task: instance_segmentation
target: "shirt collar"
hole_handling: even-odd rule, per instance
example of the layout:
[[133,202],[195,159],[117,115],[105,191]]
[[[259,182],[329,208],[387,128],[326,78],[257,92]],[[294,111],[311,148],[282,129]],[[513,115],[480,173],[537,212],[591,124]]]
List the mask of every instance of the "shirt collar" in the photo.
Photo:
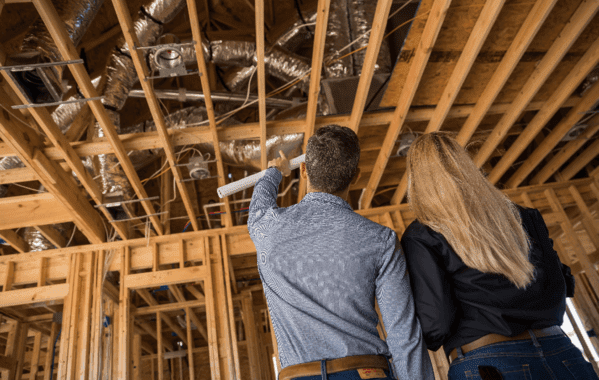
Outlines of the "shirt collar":
[[344,200],[337,196],[324,192],[310,192],[304,196],[301,202],[323,202],[330,203],[341,206],[353,211],[352,207]]

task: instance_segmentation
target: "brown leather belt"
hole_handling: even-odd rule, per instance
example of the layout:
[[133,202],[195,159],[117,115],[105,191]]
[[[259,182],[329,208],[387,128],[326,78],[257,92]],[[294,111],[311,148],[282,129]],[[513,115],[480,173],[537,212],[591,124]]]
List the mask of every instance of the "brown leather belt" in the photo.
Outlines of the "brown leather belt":
[[[463,354],[488,345],[507,341],[524,340],[528,340],[532,339],[528,331],[528,330],[516,336],[510,337],[497,334],[488,334],[472,342],[462,346],[462,350]],[[563,330],[558,326],[552,326],[552,327],[541,329],[533,329],[534,335],[537,337],[542,337],[554,335],[563,334]],[[454,348],[449,355],[449,359],[450,363],[457,358],[457,348]]]
[[[365,368],[377,368],[385,370],[388,370],[388,363],[386,358],[382,356],[372,355],[362,355],[358,356],[352,356],[336,359],[326,361],[326,370],[328,374],[351,370],[355,370]],[[300,377],[320,375],[321,373],[321,361],[315,361],[289,366],[282,370],[279,375],[279,380],[289,380]]]

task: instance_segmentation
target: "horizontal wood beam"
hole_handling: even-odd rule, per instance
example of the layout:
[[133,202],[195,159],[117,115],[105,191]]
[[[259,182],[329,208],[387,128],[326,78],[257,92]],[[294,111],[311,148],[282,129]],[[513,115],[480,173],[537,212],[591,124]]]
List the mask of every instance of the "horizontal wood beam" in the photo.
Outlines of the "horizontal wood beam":
[[194,266],[196,267],[191,267],[136,274],[133,274],[125,276],[125,286],[130,289],[136,289],[145,288],[153,286],[157,286],[170,285],[203,280],[207,275],[207,272],[205,266]]
[[65,283],[64,284],[52,285],[6,291],[0,293],[0,307],[7,307],[19,305],[24,305],[33,303],[57,300],[66,297],[69,292],[69,284]]
[[12,246],[16,250],[21,253],[28,252],[28,246],[21,236],[17,235],[18,234],[13,231],[9,229],[7,230],[0,230],[0,237]]
[[65,237],[60,234],[57,229],[51,226],[47,225],[38,225],[34,227],[47,239],[58,248],[66,247],[67,241]]
[[[50,193],[39,193],[39,194],[2,198],[0,200],[0,214],[3,218],[0,218],[0,230],[14,229],[15,228],[36,226],[40,224],[44,225],[60,223],[71,221],[74,219],[69,210]],[[11,240],[16,240],[15,235],[7,233]]]

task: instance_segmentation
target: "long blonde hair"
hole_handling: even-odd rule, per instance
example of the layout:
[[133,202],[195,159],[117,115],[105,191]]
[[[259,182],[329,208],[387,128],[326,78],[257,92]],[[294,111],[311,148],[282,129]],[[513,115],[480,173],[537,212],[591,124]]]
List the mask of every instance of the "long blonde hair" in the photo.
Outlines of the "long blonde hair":
[[407,157],[408,189],[408,202],[418,220],[444,236],[456,253],[468,267],[487,273],[494,273],[503,275],[519,288],[523,290],[534,278],[534,267],[529,260],[529,244],[518,209],[507,197],[485,178],[464,149],[457,141],[444,132],[436,132],[419,136],[410,147]]

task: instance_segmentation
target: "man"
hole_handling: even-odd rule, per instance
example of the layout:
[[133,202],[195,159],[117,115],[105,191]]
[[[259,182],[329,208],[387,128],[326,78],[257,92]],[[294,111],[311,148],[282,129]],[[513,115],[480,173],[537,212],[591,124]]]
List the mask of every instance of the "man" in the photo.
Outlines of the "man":
[[[313,379],[315,374],[330,379],[390,379],[387,357],[392,354],[396,377],[403,380],[434,379],[431,363],[423,341],[420,325],[416,316],[405,262],[396,233],[355,213],[346,201],[350,185],[359,179],[360,148],[356,134],[349,128],[331,125],[319,129],[308,141],[305,160],[300,169],[302,178],[307,179],[307,194],[300,203],[287,208],[278,208],[276,203],[278,187],[283,175],[290,175],[288,160],[280,150],[281,158],[270,161],[266,173],[256,184],[249,210],[248,229],[257,251],[258,265],[278,345],[280,364],[284,368],[279,379]],[[376,296],[387,334],[386,342],[380,339],[377,329],[378,318],[374,304]]]

